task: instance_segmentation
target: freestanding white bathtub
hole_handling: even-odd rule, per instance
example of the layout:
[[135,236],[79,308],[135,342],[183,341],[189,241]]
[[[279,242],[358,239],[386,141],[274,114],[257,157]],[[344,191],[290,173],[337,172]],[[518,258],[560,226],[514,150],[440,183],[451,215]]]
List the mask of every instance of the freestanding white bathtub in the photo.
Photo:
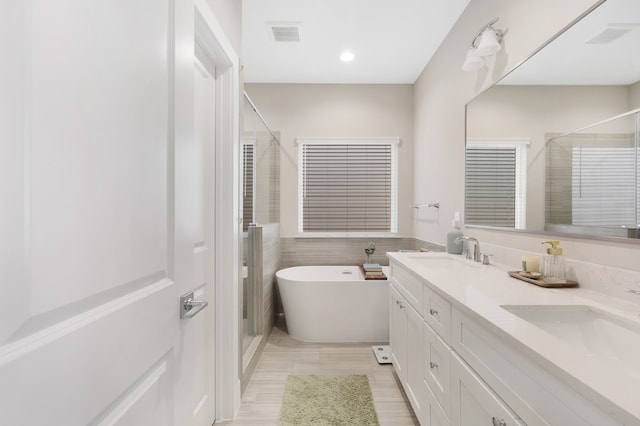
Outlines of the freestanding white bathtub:
[[[389,284],[387,280],[364,280],[358,266],[302,266],[283,269],[276,273],[277,281],[283,305],[288,332],[292,337],[309,342],[359,342],[386,343],[389,339]],[[388,277],[388,268],[384,267],[384,272]]]

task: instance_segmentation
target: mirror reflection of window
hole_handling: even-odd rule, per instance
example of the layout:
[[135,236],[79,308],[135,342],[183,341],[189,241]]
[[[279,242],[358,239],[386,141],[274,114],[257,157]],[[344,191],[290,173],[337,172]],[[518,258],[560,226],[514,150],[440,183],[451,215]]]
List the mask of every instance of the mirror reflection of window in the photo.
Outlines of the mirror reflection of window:
[[478,225],[524,229],[526,222],[526,147],[529,141],[523,140],[499,140],[492,141],[468,140],[466,149],[465,174],[465,221]]
[[572,152],[572,192],[573,216],[572,223],[576,225],[601,225],[610,226],[618,224],[634,224],[636,215],[635,208],[635,164],[633,152],[634,148],[624,147],[602,147],[574,146]]
[[[588,227],[591,231],[604,235],[638,238],[628,230],[637,230],[640,214],[639,204],[640,194],[640,169],[638,165],[638,151],[635,128],[635,119],[629,121],[629,116],[634,117],[634,112],[588,127],[587,131],[578,131],[559,136],[550,134],[547,145],[546,176],[546,223],[553,229],[562,225],[574,227]],[[622,128],[631,127],[630,131],[615,133],[607,131],[615,126]]]

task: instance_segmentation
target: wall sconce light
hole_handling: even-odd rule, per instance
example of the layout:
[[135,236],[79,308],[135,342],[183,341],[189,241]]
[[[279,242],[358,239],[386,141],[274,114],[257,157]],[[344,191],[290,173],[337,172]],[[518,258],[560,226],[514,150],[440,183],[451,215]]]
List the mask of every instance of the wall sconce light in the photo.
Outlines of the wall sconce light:
[[466,56],[462,69],[466,71],[473,71],[478,69],[485,65],[485,57],[496,54],[501,48],[501,43],[504,34],[502,30],[496,29],[492,26],[500,19],[496,17],[482,28],[477,34],[472,41],[471,46],[468,50]]

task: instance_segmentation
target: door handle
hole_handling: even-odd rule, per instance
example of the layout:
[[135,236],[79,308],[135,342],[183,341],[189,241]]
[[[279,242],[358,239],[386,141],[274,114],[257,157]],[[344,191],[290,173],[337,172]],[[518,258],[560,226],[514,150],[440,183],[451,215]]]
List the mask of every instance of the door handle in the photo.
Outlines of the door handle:
[[180,297],[180,319],[188,319],[192,318],[206,307],[208,306],[208,301],[195,300],[193,291],[192,291],[185,294]]

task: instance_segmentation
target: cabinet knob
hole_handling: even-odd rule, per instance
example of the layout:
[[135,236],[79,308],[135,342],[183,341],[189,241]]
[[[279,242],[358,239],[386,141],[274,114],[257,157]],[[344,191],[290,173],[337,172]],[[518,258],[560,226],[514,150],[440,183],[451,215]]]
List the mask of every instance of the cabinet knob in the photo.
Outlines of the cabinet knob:
[[498,419],[495,417],[492,418],[493,426],[507,426],[507,423],[502,419]]
[[438,366],[438,364],[434,362],[430,362],[429,365],[431,369],[437,368]]
[[429,311],[430,315],[431,315],[433,316],[438,315],[438,310],[433,308],[432,307]]
[[404,309],[405,307],[405,305],[404,304],[400,302],[399,306],[400,304],[400,309]]

